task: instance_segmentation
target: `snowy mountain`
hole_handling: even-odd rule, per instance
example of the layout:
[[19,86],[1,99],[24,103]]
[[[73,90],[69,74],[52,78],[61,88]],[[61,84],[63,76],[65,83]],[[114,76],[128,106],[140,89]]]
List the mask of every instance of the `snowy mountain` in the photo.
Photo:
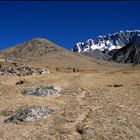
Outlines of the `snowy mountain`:
[[75,52],[90,52],[97,49],[98,50],[102,51],[102,52],[107,50],[110,51],[115,49],[119,49],[131,43],[136,45],[140,45],[140,30],[135,30],[129,31],[131,30],[127,30],[125,31],[121,31],[116,33],[110,34],[106,36],[98,36],[96,40],[89,39],[85,42],[79,42],[73,47],[72,51]]

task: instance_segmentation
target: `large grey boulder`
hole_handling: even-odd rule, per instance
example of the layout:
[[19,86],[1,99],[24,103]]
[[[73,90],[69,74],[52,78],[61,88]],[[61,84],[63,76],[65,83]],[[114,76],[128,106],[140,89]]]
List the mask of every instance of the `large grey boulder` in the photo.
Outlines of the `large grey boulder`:
[[19,112],[16,114],[10,117],[3,122],[10,122],[14,123],[23,122],[34,122],[45,118],[49,116],[48,115],[52,114],[53,112],[57,110],[56,108],[52,108],[47,106],[33,106],[35,107],[31,107],[24,110],[20,112]]

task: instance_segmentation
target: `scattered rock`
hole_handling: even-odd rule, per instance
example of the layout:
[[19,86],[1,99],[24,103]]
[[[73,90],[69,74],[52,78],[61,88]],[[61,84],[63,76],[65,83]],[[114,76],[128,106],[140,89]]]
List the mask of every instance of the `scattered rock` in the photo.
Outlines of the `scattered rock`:
[[16,85],[21,85],[27,82],[23,80],[21,80],[17,82]]
[[56,68],[56,71],[59,72],[61,70],[58,68]]
[[120,87],[124,85],[121,84],[114,84],[114,87]]
[[76,128],[78,129],[76,130],[78,134],[79,133],[81,135],[85,134],[84,133],[84,130],[80,128]]
[[109,87],[120,87],[124,85],[122,84],[116,84],[112,85],[106,85]]
[[19,122],[35,122],[42,119],[46,118],[50,113],[51,115],[54,111],[58,110],[57,109],[46,106],[33,106],[35,107],[31,107],[26,109],[25,110],[18,113],[5,120],[4,122],[18,123]]
[[73,68],[73,72],[77,71],[75,70],[77,69]]
[[44,69],[36,68],[32,68],[23,64],[11,63],[9,65],[9,62],[6,63],[5,61],[4,65],[1,65],[0,70],[0,75],[8,77],[11,76],[15,75],[18,76],[22,76],[33,75],[48,74],[49,74],[49,71]]
[[75,68],[73,68],[73,72],[79,72],[79,70]]
[[41,69],[41,74],[49,74],[49,71],[44,69],[42,71]]
[[27,89],[29,90],[25,89],[22,93],[23,95],[34,96],[45,96],[54,95],[58,95],[61,89],[62,88],[58,87],[49,86],[47,87],[39,87],[31,89]]

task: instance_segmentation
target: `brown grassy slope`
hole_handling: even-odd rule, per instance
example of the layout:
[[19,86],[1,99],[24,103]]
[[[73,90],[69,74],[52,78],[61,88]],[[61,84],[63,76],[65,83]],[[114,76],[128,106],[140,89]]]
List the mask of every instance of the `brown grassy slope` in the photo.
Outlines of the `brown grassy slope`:
[[39,67],[44,67],[52,69],[53,67],[54,69],[57,68],[64,69],[66,70],[74,68],[82,70],[105,70],[117,68],[123,68],[124,66],[120,64],[116,64],[109,62],[105,62],[100,60],[96,60],[89,57],[85,56],[75,53],[71,52],[60,47],[45,39],[36,38],[21,44],[14,47],[12,47],[2,51],[1,54],[3,53],[4,56],[1,55],[1,57],[7,57],[8,59],[20,62]]
[[[0,134],[0,138],[6,140],[13,140],[17,139],[28,140],[92,140],[140,140],[140,93],[139,95],[140,88],[140,70],[135,68],[135,71],[127,70],[118,72],[106,73],[90,72],[92,73],[54,73],[47,75],[32,76],[22,77],[18,77],[8,78],[0,77]],[[35,105],[47,105],[57,107],[60,109],[49,117],[41,121],[34,123],[22,123],[16,124],[8,123],[4,123],[4,120],[17,111]],[[23,96],[21,93],[24,88],[31,87],[36,87],[41,85],[43,86],[47,85],[51,85],[60,86],[62,89],[60,96],[52,97],[39,97]],[[21,79],[26,81],[26,83],[20,86],[14,84]],[[122,86],[118,87],[113,86],[117,84]]]

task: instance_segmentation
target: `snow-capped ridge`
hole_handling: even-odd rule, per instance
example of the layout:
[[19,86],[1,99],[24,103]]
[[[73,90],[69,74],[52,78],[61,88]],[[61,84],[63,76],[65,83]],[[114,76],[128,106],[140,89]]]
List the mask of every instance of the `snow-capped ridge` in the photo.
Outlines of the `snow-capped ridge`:
[[114,49],[119,49],[130,43],[133,43],[137,45],[140,45],[140,30],[128,30],[124,31],[120,30],[121,31],[111,34],[106,35],[108,36],[98,36],[95,40],[91,39],[86,40],[88,41],[83,42],[79,42],[74,46],[72,50],[75,52],[85,52],[92,51],[97,49],[101,51],[109,50],[110,51]]

